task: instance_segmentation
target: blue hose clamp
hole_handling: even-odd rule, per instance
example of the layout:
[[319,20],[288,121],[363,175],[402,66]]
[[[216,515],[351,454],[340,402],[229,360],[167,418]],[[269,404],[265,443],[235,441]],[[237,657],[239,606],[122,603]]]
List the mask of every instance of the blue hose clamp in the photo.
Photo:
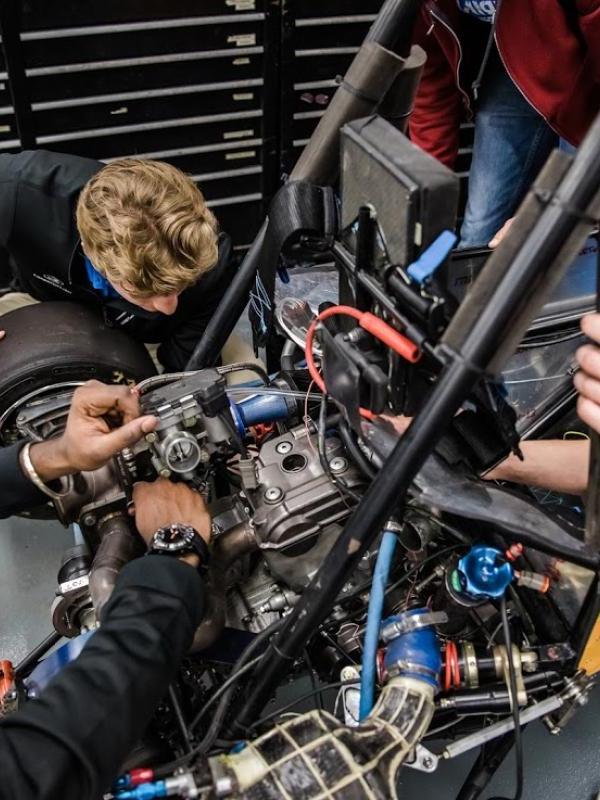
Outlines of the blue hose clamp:
[[448,621],[445,612],[432,612],[426,608],[417,608],[385,620],[382,627],[382,638],[388,642],[384,663],[389,674],[409,677],[426,682],[436,690],[439,690],[439,675],[442,663],[439,642],[433,626]]

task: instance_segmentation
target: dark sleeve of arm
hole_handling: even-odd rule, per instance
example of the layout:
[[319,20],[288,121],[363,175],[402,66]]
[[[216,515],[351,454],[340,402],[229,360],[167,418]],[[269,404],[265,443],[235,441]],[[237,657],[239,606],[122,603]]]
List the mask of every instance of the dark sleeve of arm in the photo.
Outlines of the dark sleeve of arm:
[[20,160],[19,155],[3,154],[0,157],[0,248],[7,249],[8,243],[13,229],[15,212]]
[[48,498],[33,485],[25,476],[20,466],[19,457],[23,444],[19,444],[4,448],[0,448],[0,518],[5,518],[13,514],[18,513],[26,509],[46,502]]
[[26,704],[23,710],[8,717],[0,726],[0,798],[26,800],[94,800],[109,787],[125,758],[139,739],[173,678],[203,613],[203,586],[198,573],[187,565],[171,558],[153,556],[134,561],[123,569],[112,597],[105,607],[102,626],[91,638],[78,658],[58,675],[39,699]]
[[205,330],[235,274],[237,264],[230,237],[222,232],[219,244],[219,260],[211,272],[193,289],[187,298],[183,297],[181,302],[187,306],[182,311],[182,315],[176,326],[158,348],[157,355],[160,362],[167,372],[183,370]]

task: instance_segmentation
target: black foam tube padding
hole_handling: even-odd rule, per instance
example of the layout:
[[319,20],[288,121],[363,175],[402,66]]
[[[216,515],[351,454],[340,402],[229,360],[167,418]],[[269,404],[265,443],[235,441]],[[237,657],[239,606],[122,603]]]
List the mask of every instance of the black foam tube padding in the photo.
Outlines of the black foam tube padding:
[[324,185],[332,185],[337,178],[339,171],[340,137],[341,128],[347,123],[355,119],[368,116],[373,113],[393,85],[403,66],[404,59],[372,40],[363,44],[305,148],[291,174],[291,180],[302,181]]
[[[332,185],[337,178],[339,170],[340,130],[348,121],[372,114],[393,85],[404,64],[404,58],[386,47],[393,47],[408,56],[416,16],[423,0],[386,0],[368,35],[300,158],[291,175],[291,179],[321,185]],[[196,347],[186,366],[187,370],[204,368],[215,364],[225,343],[231,334],[248,301],[253,282],[260,264],[263,244],[268,224],[267,218]]]
[[378,113],[390,122],[399,130],[406,134],[410,115],[413,109],[415,99],[427,57],[425,52],[421,47],[414,45],[411,50],[410,56],[406,61],[403,68],[392,85],[378,109]]
[[186,366],[188,371],[214,366],[218,359],[222,349],[247,305],[249,297],[260,263],[263,245],[268,225],[267,217],[232,281],[194,350]]
[[367,41],[375,41],[387,49],[394,51],[403,57],[407,57],[410,51],[414,27],[417,15],[423,4],[423,0],[386,0],[371,28],[367,36]]

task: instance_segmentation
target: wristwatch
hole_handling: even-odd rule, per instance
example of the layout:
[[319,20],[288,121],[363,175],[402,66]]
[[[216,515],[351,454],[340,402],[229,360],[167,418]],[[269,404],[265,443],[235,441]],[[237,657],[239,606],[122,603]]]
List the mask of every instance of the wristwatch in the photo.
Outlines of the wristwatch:
[[148,554],[169,555],[179,557],[189,554],[197,554],[200,559],[200,566],[205,567],[209,561],[209,550],[205,541],[192,526],[181,523],[174,523],[169,526],[161,527],[155,532],[148,548]]

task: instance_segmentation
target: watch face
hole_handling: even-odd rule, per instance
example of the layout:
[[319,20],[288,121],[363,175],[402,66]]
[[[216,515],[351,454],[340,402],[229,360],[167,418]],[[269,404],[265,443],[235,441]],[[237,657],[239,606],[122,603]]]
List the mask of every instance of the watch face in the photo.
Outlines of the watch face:
[[189,526],[179,524],[175,524],[168,527],[159,529],[154,535],[152,542],[152,550],[167,553],[178,553],[188,551],[193,548],[194,539],[196,535],[194,529]]

